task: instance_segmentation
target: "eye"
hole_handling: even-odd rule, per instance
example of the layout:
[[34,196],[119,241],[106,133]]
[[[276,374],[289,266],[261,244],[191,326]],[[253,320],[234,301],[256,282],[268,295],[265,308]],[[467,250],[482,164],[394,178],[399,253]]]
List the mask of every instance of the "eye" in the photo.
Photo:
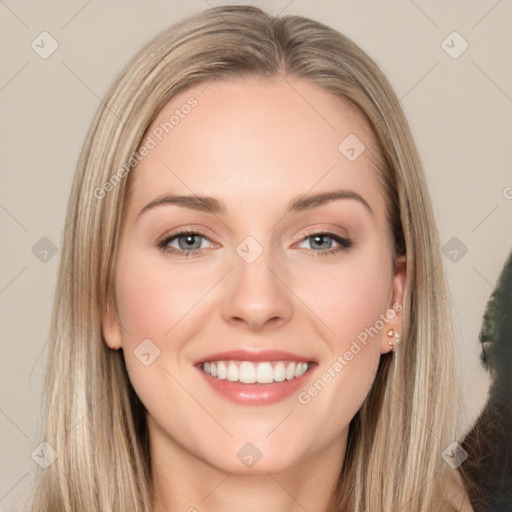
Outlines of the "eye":
[[[189,256],[198,254],[204,248],[201,239],[209,240],[203,233],[196,231],[188,230],[184,230],[162,240],[157,246],[164,252],[171,253],[171,254]],[[177,243],[178,247],[171,245]]]
[[[337,254],[343,251],[347,251],[352,247],[353,243],[350,239],[342,237],[332,232],[318,232],[309,234],[304,238],[302,243],[309,240],[314,255],[319,257]],[[339,247],[332,247],[334,241]],[[316,250],[318,248],[321,250]]]

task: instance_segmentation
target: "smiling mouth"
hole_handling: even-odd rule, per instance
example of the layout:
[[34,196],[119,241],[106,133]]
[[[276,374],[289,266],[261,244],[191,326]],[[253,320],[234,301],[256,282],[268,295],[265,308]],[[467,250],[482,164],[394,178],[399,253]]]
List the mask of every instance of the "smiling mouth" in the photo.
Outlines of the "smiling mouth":
[[198,364],[199,368],[206,374],[219,380],[224,380],[249,384],[259,383],[260,384],[270,384],[276,382],[282,382],[286,380],[293,380],[305,374],[314,363],[303,361],[304,362],[291,361],[264,361],[256,363],[249,361],[220,360],[218,361],[210,361]]

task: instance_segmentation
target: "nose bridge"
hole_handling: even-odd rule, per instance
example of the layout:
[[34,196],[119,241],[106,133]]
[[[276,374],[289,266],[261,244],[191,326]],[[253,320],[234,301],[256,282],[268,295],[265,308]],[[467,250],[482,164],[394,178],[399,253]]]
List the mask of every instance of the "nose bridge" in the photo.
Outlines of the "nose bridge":
[[236,247],[236,253],[233,259],[234,271],[230,273],[228,290],[223,305],[223,315],[225,320],[229,322],[243,322],[252,329],[262,328],[267,323],[280,324],[288,320],[292,313],[292,307],[290,293],[280,278],[278,269],[279,263],[270,246],[270,242],[267,238],[265,246],[257,241],[254,237],[248,236]]

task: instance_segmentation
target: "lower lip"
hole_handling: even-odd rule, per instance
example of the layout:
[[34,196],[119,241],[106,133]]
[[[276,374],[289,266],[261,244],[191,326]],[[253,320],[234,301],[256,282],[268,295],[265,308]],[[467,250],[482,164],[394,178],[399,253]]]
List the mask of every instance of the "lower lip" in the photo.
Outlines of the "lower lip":
[[200,368],[197,369],[202,375],[205,380],[215,391],[228,400],[235,403],[245,405],[268,405],[277,403],[289,397],[305,385],[306,380],[310,377],[317,364],[313,364],[302,376],[289,380],[264,384],[257,383],[251,384],[245,384],[238,381],[234,382],[223,379],[222,380],[207,374]]

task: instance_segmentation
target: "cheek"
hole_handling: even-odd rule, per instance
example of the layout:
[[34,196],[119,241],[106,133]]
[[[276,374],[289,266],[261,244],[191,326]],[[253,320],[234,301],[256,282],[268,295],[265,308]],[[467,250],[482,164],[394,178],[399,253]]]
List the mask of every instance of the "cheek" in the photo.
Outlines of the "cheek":
[[370,253],[349,259],[337,266],[333,266],[328,269],[322,269],[314,273],[304,273],[300,278],[303,296],[309,297],[308,304],[329,329],[329,339],[333,340],[337,347],[341,350],[362,332],[362,339],[366,330],[376,326],[377,330],[382,331],[381,315],[386,315],[392,291],[392,276],[385,257],[379,258]]
[[188,271],[170,265],[160,256],[156,258],[125,246],[117,263],[116,284],[116,294],[124,358],[133,385],[142,401],[153,409],[159,407],[162,402],[157,398],[160,394],[164,396],[170,392],[181,392],[173,377],[183,381],[186,365],[179,364],[188,355],[183,351],[200,328],[202,310],[207,302],[206,297],[218,279],[211,269]]
[[133,251],[125,250],[123,257],[119,259],[116,276],[116,293],[124,358],[131,382],[138,396],[153,416],[165,418],[168,414],[169,396],[179,396],[182,391],[177,383],[184,380],[181,366],[175,363],[187,341],[182,329],[188,325],[196,310],[198,303],[212,285],[212,277],[200,274],[183,273],[163,263]]
[[362,404],[372,384],[379,366],[381,351],[381,338],[386,332],[388,323],[394,316],[393,311],[388,311],[390,295],[392,291],[392,275],[385,257],[377,257],[378,251],[369,252],[364,255],[348,260],[338,268],[315,274],[315,278],[307,277],[302,278],[303,293],[310,297],[308,304],[325,326],[321,335],[327,346],[327,352],[312,388],[304,390],[303,402],[315,401],[316,407],[331,415],[333,432],[337,426],[344,423],[354,415]]
[[347,428],[350,421],[361,407],[372,385],[378,370],[381,354],[381,336],[385,335],[387,324],[382,318],[393,318],[387,315],[387,302],[390,282],[382,270],[382,265],[380,272],[372,272],[367,266],[364,272],[350,272],[340,271],[335,278],[326,279],[322,282],[316,282],[312,297],[316,297],[312,308],[329,328],[329,332],[324,330],[323,339],[327,349],[326,355],[317,371],[316,377],[308,388],[304,389],[298,397],[300,403],[320,417],[330,418],[327,424],[323,424],[318,434],[327,439],[334,438],[342,428]]
[[212,276],[204,273],[189,273],[185,275],[179,269],[172,268],[154,260],[139,258],[135,255],[130,256],[130,261],[119,262],[116,284],[116,288],[120,322],[126,331],[122,333],[124,342],[133,343],[140,342],[141,337],[153,339],[159,344],[168,338],[170,332],[176,324],[187,316],[212,285]]

